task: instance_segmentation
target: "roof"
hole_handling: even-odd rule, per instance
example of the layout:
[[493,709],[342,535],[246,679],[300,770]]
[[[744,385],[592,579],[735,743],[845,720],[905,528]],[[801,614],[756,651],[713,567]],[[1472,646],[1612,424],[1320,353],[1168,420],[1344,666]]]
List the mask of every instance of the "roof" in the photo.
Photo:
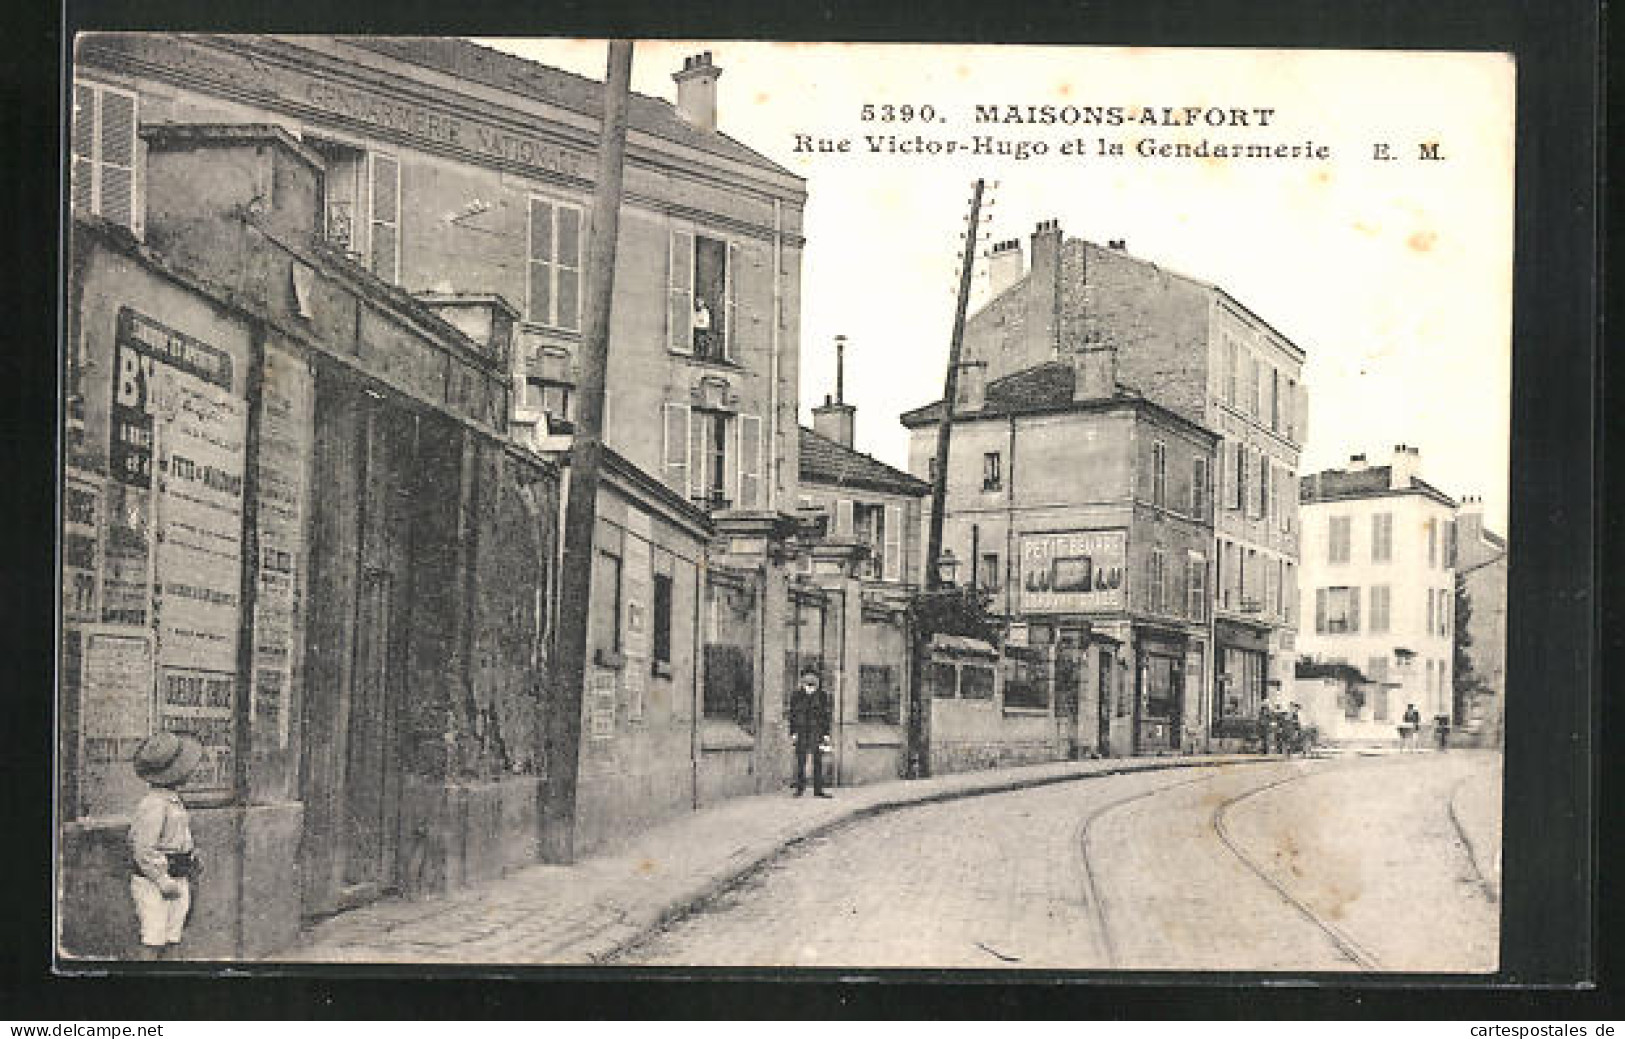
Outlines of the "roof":
[[1412,476],[1407,487],[1392,488],[1391,466],[1384,465],[1355,470],[1333,469],[1300,477],[1299,502],[1309,503],[1331,500],[1419,493],[1452,508],[1456,507],[1456,502],[1443,492],[1420,478]]
[[[441,71],[594,118],[602,118],[604,83],[455,37],[344,36],[342,42],[411,63]],[[719,131],[704,131],[686,122],[671,102],[632,92],[628,114],[628,128],[778,173],[796,176],[787,169]]]
[[801,482],[828,485],[856,487],[898,494],[922,497],[930,492],[930,485],[916,477],[854,450],[803,426],[799,428],[799,474]]
[[[954,421],[1024,414],[1070,411],[1094,411],[1125,407],[1151,412],[1165,420],[1214,441],[1221,439],[1218,434],[1146,398],[1137,391],[1120,383],[1114,396],[1077,401],[1073,399],[1076,383],[1076,371],[1070,360],[1052,360],[1018,371],[989,383],[985,390],[983,408],[973,411],[957,405],[954,412]],[[903,413],[899,419],[905,427],[913,428],[938,424],[942,411],[941,401],[937,401]]]

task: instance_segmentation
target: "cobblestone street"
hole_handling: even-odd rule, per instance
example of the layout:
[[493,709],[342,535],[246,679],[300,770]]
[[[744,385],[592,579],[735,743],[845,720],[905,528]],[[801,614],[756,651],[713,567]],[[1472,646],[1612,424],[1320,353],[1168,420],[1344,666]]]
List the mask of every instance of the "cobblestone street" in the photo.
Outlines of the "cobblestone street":
[[1499,756],[1457,753],[1332,758],[1239,768],[1141,773],[932,805],[864,820],[800,844],[696,912],[622,955],[621,963],[844,966],[1483,971],[1496,966]]

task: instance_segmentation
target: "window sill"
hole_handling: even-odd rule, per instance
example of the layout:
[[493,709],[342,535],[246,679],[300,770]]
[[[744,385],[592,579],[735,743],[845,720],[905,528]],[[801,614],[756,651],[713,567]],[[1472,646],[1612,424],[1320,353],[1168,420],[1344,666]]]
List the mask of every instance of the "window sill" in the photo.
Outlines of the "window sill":
[[651,673],[653,677],[661,678],[669,680],[673,677],[673,667],[669,661],[655,660],[651,664]]
[[1006,705],[1002,709],[1002,713],[1007,716],[1046,717],[1050,716],[1051,712],[1048,708],[1042,708],[1011,706]]
[[687,362],[704,367],[727,371],[744,371],[743,366],[736,361],[725,359],[699,357],[693,354],[671,349],[668,346],[668,354],[673,357],[680,358]]
[[574,342],[579,342],[582,337],[582,333],[579,329],[573,330],[547,324],[542,322],[522,318],[517,324],[518,330],[531,334],[543,337]]

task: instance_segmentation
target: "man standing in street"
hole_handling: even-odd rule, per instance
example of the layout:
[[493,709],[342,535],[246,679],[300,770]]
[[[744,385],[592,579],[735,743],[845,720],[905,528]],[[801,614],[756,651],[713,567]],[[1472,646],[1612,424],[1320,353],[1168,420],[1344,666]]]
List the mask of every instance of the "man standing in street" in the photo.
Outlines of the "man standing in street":
[[795,763],[795,783],[794,796],[802,796],[805,788],[807,758],[811,757],[813,776],[814,796],[826,798],[830,796],[823,788],[823,741],[829,736],[832,716],[832,702],[829,693],[821,688],[820,674],[816,668],[803,668],[798,687],[790,698],[788,713],[790,732],[794,743]]

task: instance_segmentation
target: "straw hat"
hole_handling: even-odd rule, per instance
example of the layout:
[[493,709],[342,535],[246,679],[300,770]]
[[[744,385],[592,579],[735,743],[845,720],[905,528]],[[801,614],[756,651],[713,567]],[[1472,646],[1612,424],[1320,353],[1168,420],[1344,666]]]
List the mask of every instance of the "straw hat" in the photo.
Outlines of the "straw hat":
[[134,769],[140,777],[151,783],[164,786],[175,785],[189,777],[201,761],[204,752],[199,742],[190,735],[161,731],[147,738],[135,752],[133,760]]

